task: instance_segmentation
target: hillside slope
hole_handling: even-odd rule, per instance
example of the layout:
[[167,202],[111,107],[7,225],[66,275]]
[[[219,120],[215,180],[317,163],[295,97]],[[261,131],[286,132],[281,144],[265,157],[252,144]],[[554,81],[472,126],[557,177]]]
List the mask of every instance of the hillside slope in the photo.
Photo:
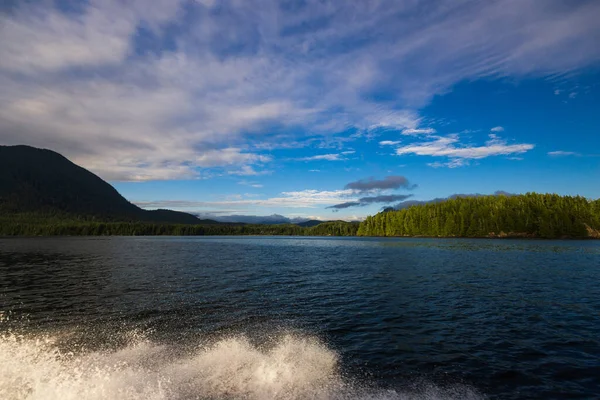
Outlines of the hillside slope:
[[56,152],[22,145],[16,146],[0,146],[0,212],[5,216],[12,214],[29,214],[53,216],[60,215],[88,219],[99,219],[117,221],[139,221],[196,224],[205,222],[190,214],[166,210],[146,211],[129,202],[109,184],[91,172],[75,164]]

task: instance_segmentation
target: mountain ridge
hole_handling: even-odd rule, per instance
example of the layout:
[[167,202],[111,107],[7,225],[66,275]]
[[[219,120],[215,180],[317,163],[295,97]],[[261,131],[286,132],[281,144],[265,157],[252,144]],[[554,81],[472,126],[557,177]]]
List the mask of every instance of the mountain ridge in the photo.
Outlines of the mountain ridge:
[[55,151],[25,145],[7,146],[0,145],[0,212],[7,214],[36,214],[42,216],[64,215],[81,219],[119,221],[141,221],[146,222],[192,224],[208,223],[217,224],[218,222],[210,220],[202,220],[193,215],[182,212],[162,209],[156,210],[144,210],[128,201],[110,184],[88,170],[74,163]]

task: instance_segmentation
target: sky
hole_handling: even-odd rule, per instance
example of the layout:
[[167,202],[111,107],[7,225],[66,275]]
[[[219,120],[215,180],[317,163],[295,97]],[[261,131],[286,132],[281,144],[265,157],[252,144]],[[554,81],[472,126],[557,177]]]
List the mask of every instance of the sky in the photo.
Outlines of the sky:
[[387,207],[461,194],[546,192],[600,198],[600,2],[595,0],[438,0],[424,1],[230,0],[131,0],[41,1],[7,0],[0,7],[0,145],[24,144],[55,150],[110,182],[125,198],[147,209],[168,208],[196,213],[205,217],[281,214],[293,218],[360,220]]

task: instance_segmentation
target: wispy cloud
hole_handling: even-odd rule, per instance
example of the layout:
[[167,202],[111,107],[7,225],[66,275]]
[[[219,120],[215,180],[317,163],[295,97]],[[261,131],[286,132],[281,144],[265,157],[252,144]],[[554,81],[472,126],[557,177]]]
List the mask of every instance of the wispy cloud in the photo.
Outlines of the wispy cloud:
[[[455,167],[465,165],[465,161],[471,159],[481,159],[492,156],[518,154],[524,153],[534,148],[534,144],[509,144],[504,140],[493,134],[489,135],[490,139],[480,146],[461,144],[457,134],[445,136],[438,136],[432,137],[429,141],[411,144],[396,149],[396,155],[407,155],[412,154],[422,156],[447,157],[452,159],[446,166]],[[431,166],[439,167],[444,165],[435,163]]]
[[498,126],[491,128],[490,132],[502,132],[504,131],[504,127],[501,126]]
[[223,148],[216,150],[210,150],[204,151],[196,156],[193,161],[195,165],[202,167],[224,166],[229,165],[234,165],[246,163],[265,163],[271,161],[271,157],[267,155],[263,155],[243,152],[240,148]]
[[548,152],[547,154],[552,157],[559,157],[572,156],[576,156],[580,155],[579,153],[570,151],[550,151],[552,152]]
[[381,146],[393,146],[397,145],[401,143],[401,141],[391,141],[387,140],[385,141],[380,141],[379,144]]
[[456,168],[464,166],[469,165],[469,161],[465,159],[459,158],[455,158],[457,159],[452,159],[446,162],[440,162],[438,161],[430,163],[427,163],[427,165],[433,168]]
[[426,135],[433,134],[437,132],[435,129],[431,128],[424,128],[420,129],[416,128],[405,128],[407,129],[403,129],[401,133],[404,135]]
[[263,184],[259,184],[259,183],[242,180],[243,181],[239,181],[238,184],[255,188],[263,188],[264,186]]
[[[55,149],[109,180],[179,179],[200,176],[215,167],[233,171],[261,163],[262,150],[300,143],[308,136],[358,131],[359,136],[346,135],[348,140],[371,140],[378,134],[372,129],[394,129],[412,135],[432,135],[431,128],[421,128],[420,110],[437,95],[448,92],[457,82],[502,76],[537,77],[575,73],[599,62],[600,50],[596,39],[600,33],[600,2],[566,2],[558,0],[538,0],[478,2],[359,2],[306,0],[291,8],[272,1],[218,2],[218,13],[210,1],[156,0],[150,8],[144,1],[89,0],[70,12],[61,11],[53,2],[16,2],[9,12],[0,12],[0,126],[3,144],[27,144]],[[389,98],[377,102],[371,94],[385,87]],[[292,139],[285,143],[272,138],[290,132]],[[235,158],[228,149],[242,149]]]
[[326,161],[340,161],[344,160],[343,156],[343,152],[339,154],[324,154],[305,157],[298,158],[295,160],[302,161],[317,161],[321,160]]
[[249,165],[243,165],[242,167],[236,170],[232,170],[227,172],[231,175],[244,176],[249,176],[266,175],[272,173],[272,171],[268,170],[262,170],[258,171],[254,169],[255,168]]
[[346,202],[338,204],[333,205],[325,208],[337,210],[344,209],[352,207],[367,206],[367,205],[380,203],[387,204],[394,202],[406,200],[414,195],[409,194],[407,195],[383,195],[364,197],[361,198],[356,201]]
[[138,200],[133,202],[139,206],[147,209],[160,208],[167,208],[185,211],[197,211],[208,208],[212,208],[234,210],[242,210],[248,207],[271,207],[294,208],[314,208],[318,206],[335,204],[347,200],[351,200],[355,192],[351,190],[319,191],[318,190],[304,190],[300,191],[282,192],[280,196],[263,199],[247,199],[240,195],[220,201],[178,201],[168,200],[146,201]]

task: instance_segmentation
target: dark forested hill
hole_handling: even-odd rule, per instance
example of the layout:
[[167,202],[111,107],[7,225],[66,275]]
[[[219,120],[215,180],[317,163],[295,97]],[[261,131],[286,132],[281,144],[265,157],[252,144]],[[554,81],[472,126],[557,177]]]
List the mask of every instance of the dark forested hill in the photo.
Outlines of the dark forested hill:
[[589,200],[583,197],[560,196],[555,194],[543,194],[529,193],[524,195],[504,196],[506,195],[457,198],[438,203],[419,205],[397,211],[383,212],[367,218],[361,225],[357,234],[367,236],[420,236],[443,237],[493,237],[580,238],[600,236],[600,200]]
[[13,214],[43,216],[60,216],[115,221],[137,221],[164,222],[184,224],[195,224],[203,222],[194,216],[186,213],[167,210],[146,211],[127,201],[109,184],[89,171],[75,164],[54,151],[26,146],[0,146],[0,213],[5,216]]

